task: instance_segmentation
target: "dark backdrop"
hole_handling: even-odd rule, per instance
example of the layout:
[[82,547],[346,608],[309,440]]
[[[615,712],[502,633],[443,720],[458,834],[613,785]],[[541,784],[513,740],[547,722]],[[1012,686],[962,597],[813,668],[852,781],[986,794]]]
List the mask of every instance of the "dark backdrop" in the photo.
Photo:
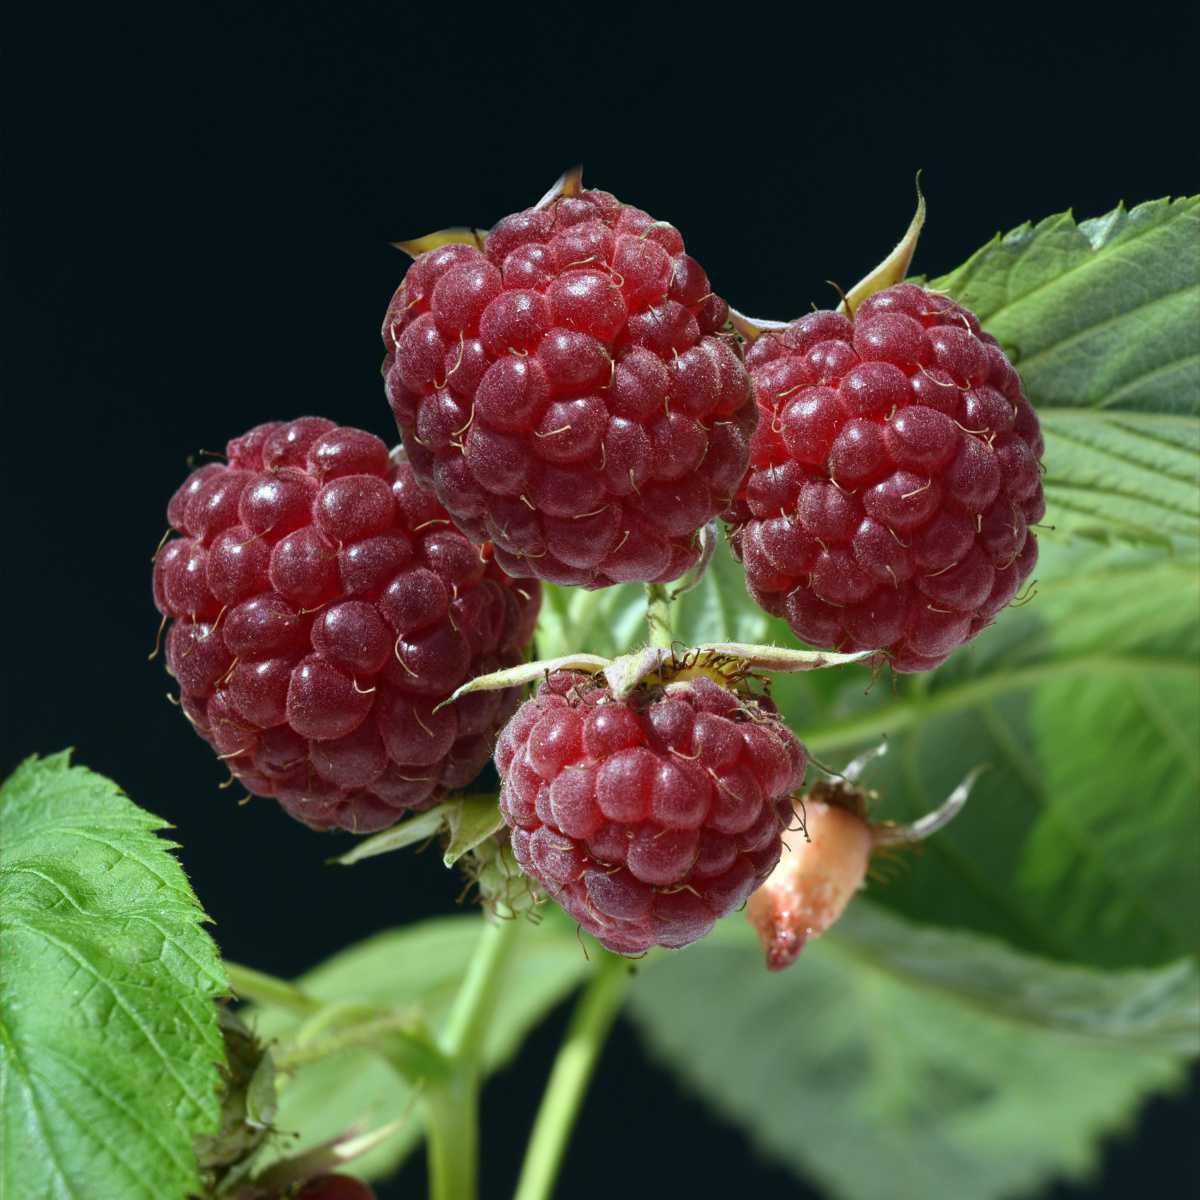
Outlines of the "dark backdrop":
[[[407,261],[386,243],[452,224],[486,224],[537,199],[566,165],[583,160],[589,180],[678,224],[721,291],[746,312],[785,317],[833,299],[824,279],[851,284],[891,246],[911,215],[914,171],[921,167],[931,212],[916,268],[936,273],[954,266],[995,231],[1072,206],[1081,217],[1196,186],[1194,147],[1184,121],[1195,33],[1146,14],[1148,33],[1084,11],[1071,18],[945,3],[895,12],[886,25],[869,8],[796,6],[794,17],[739,7],[702,20],[584,2],[473,11],[394,4],[99,6],[89,15],[49,6],[8,40],[8,315],[3,435],[4,772],[27,753],[66,746],[177,826],[187,868],[229,957],[294,974],[352,938],[453,907],[458,885],[430,855],[386,858],[346,871],[322,866],[334,846],[284,818],[265,800],[237,809],[218,765],[168,703],[161,663],[146,663],[157,619],[149,597],[149,558],[164,526],[163,509],[193,455],[264,419],[316,412],[390,436],[379,379],[379,319]],[[712,1194],[733,1181],[763,1199],[807,1194],[645,1060],[631,1030],[620,1026],[589,1098],[560,1193],[572,1197],[608,1195],[615,1161],[633,1169],[626,1194]],[[1055,1190],[1054,1197],[1115,1197],[1187,1186],[1190,1098],[1152,1102],[1136,1135],[1110,1147],[1096,1187]],[[505,1196],[564,1015],[559,1013],[486,1093],[486,1194]],[[422,1193],[419,1161],[384,1196]]]

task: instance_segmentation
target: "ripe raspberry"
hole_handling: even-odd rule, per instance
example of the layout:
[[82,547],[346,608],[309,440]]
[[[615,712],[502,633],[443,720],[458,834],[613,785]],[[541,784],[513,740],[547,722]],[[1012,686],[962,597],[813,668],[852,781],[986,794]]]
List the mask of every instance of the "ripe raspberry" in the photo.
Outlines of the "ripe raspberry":
[[778,718],[771,701],[731,690],[702,675],[657,686],[642,685],[623,701],[591,676],[558,672],[518,710],[497,741],[496,762],[502,778],[499,809],[510,828],[514,858],[580,925],[617,953],[638,954],[655,944],[679,948],[705,935],[717,918],[740,906],[767,877],[780,857],[782,831],[793,815],[789,794],[803,779],[807,759],[802,745]]
[[1036,414],[1022,393],[1019,377],[994,338],[982,331],[975,316],[946,297],[907,283],[875,293],[859,306],[854,320],[835,312],[816,312],[757,340],[747,355],[763,417],[752,443],[751,467],[730,516],[732,546],[745,567],[750,594],[767,612],[785,618],[797,636],[816,646],[844,650],[883,649],[896,671],[929,670],[988,625],[1016,594],[1036,563],[1037,545],[1030,528],[1045,512],[1039,464],[1044,448]]
[[497,563],[511,573],[591,588],[627,581],[666,581],[682,575],[698,559],[696,532],[727,505],[744,475],[757,414],[737,343],[721,334],[728,312],[676,229],[600,191],[586,191],[504,218],[478,247],[454,242],[419,255],[393,298],[383,325],[387,395],[419,480],[434,488],[459,528],[475,541],[492,540]]
[[495,732],[517,704],[518,692],[479,693],[435,713],[436,706],[467,678],[519,662],[536,620],[540,596],[537,582],[512,580],[493,563],[489,547],[476,548],[454,529],[436,499],[419,485],[409,464],[368,433],[311,417],[259,426],[227,445],[228,464],[209,464],[194,472],[169,502],[168,521],[183,537],[166,542],[155,559],[154,599],[165,620],[174,619],[166,638],[167,667],[180,684],[182,708],[249,792],[278,799],[285,810],[314,829],[378,830],[397,821],[405,810],[429,807],[445,790],[467,785],[487,762]]

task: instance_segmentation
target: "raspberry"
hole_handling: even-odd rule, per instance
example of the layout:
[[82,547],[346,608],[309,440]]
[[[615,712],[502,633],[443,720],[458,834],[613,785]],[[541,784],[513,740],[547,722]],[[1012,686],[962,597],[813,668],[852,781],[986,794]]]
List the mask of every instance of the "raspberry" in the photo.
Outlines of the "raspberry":
[[624,701],[591,676],[561,672],[551,676],[515,714],[497,741],[496,762],[502,778],[500,810],[510,829],[513,857],[580,925],[617,953],[638,954],[655,945],[682,947],[705,935],[716,919],[737,908],[766,879],[780,857],[782,832],[793,816],[789,794],[803,779],[807,759],[802,745],[780,721],[770,701],[733,691],[702,674],[659,686],[641,685]]
[[344,1175],[324,1175],[308,1181],[295,1195],[296,1200],[375,1200],[375,1193],[369,1185],[353,1177]]
[[166,664],[180,686],[182,708],[195,727],[250,793],[276,798],[288,813],[315,829],[379,830],[397,821],[405,810],[429,807],[445,790],[468,785],[488,760],[495,732],[516,706],[517,691],[478,694],[434,711],[466,678],[519,662],[538,615],[539,584],[512,579],[496,566],[489,547],[476,548],[454,529],[436,499],[418,484],[411,466],[371,434],[310,417],[263,425],[227,444],[228,464],[208,464],[193,473],[169,502],[168,520],[181,537],[166,542],[155,559],[153,598],[167,623]]
[[698,559],[697,531],[728,504],[744,474],[757,413],[737,342],[722,334],[728,311],[676,230],[604,192],[584,191],[502,219],[479,247],[455,242],[425,252],[415,260],[391,303],[383,325],[385,388],[417,477],[435,490],[460,529],[475,541],[492,540],[497,563],[511,573],[591,588],[629,581],[666,581],[682,575]]
[[944,296],[908,283],[877,292],[860,305],[853,320],[836,312],[816,312],[758,339],[747,354],[762,417],[752,442],[750,470],[730,512],[732,546],[745,567],[749,592],[768,613],[785,618],[796,636],[816,646],[847,651],[882,649],[896,671],[929,670],[986,627],[1016,594],[1036,563],[1037,543],[1030,529],[1046,511],[1039,469],[1044,447],[1037,416],[1022,392],[1019,376],[994,338],[980,329],[976,316]]

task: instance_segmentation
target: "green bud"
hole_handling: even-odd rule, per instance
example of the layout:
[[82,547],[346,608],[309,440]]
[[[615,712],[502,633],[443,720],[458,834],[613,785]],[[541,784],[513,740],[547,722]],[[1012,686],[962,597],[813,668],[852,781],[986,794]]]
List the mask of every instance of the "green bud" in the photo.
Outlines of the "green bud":
[[272,1127],[277,1105],[274,1065],[270,1054],[236,1013],[225,1004],[219,1007],[219,1024],[224,1042],[226,1061],[222,1068],[222,1106],[221,1125],[215,1134],[196,1138],[195,1147],[199,1166],[213,1186],[231,1169],[250,1158],[260,1146]]
[[471,881],[477,887],[480,903],[498,918],[511,918],[533,913],[545,898],[535,882],[523,873],[513,856],[507,831],[501,831],[477,845],[461,862]]

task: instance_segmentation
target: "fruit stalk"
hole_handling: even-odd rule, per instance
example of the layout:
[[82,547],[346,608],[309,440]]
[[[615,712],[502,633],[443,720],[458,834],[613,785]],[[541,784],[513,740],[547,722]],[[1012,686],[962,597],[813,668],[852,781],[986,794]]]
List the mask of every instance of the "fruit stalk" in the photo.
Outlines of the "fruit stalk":
[[673,641],[672,607],[669,588],[667,585],[653,583],[645,585],[647,601],[646,618],[649,631],[649,645],[669,649]]
[[444,1073],[446,1065],[441,1056],[415,1029],[411,1014],[390,1014],[358,1022],[328,1037],[290,1046],[276,1053],[276,1066],[279,1071],[291,1073],[303,1066],[359,1047],[370,1046],[384,1055],[406,1078],[435,1079]]
[[554,1063],[527,1148],[514,1200],[547,1200],[551,1195],[570,1135],[604,1043],[626,995],[633,976],[631,966],[618,956],[601,950],[600,958],[590,980],[573,1013],[567,1033]]
[[275,1007],[303,1016],[311,1016],[323,1007],[322,1001],[308,994],[290,982],[240,964],[225,960],[224,966],[230,986],[237,999]]
[[479,942],[440,1039],[441,1049],[452,1065],[448,1076],[429,1085],[424,1095],[431,1200],[471,1200],[477,1193],[478,1147],[478,1104],[480,1085],[480,1057],[489,1017],[493,1011],[522,922],[515,920],[487,920]]

